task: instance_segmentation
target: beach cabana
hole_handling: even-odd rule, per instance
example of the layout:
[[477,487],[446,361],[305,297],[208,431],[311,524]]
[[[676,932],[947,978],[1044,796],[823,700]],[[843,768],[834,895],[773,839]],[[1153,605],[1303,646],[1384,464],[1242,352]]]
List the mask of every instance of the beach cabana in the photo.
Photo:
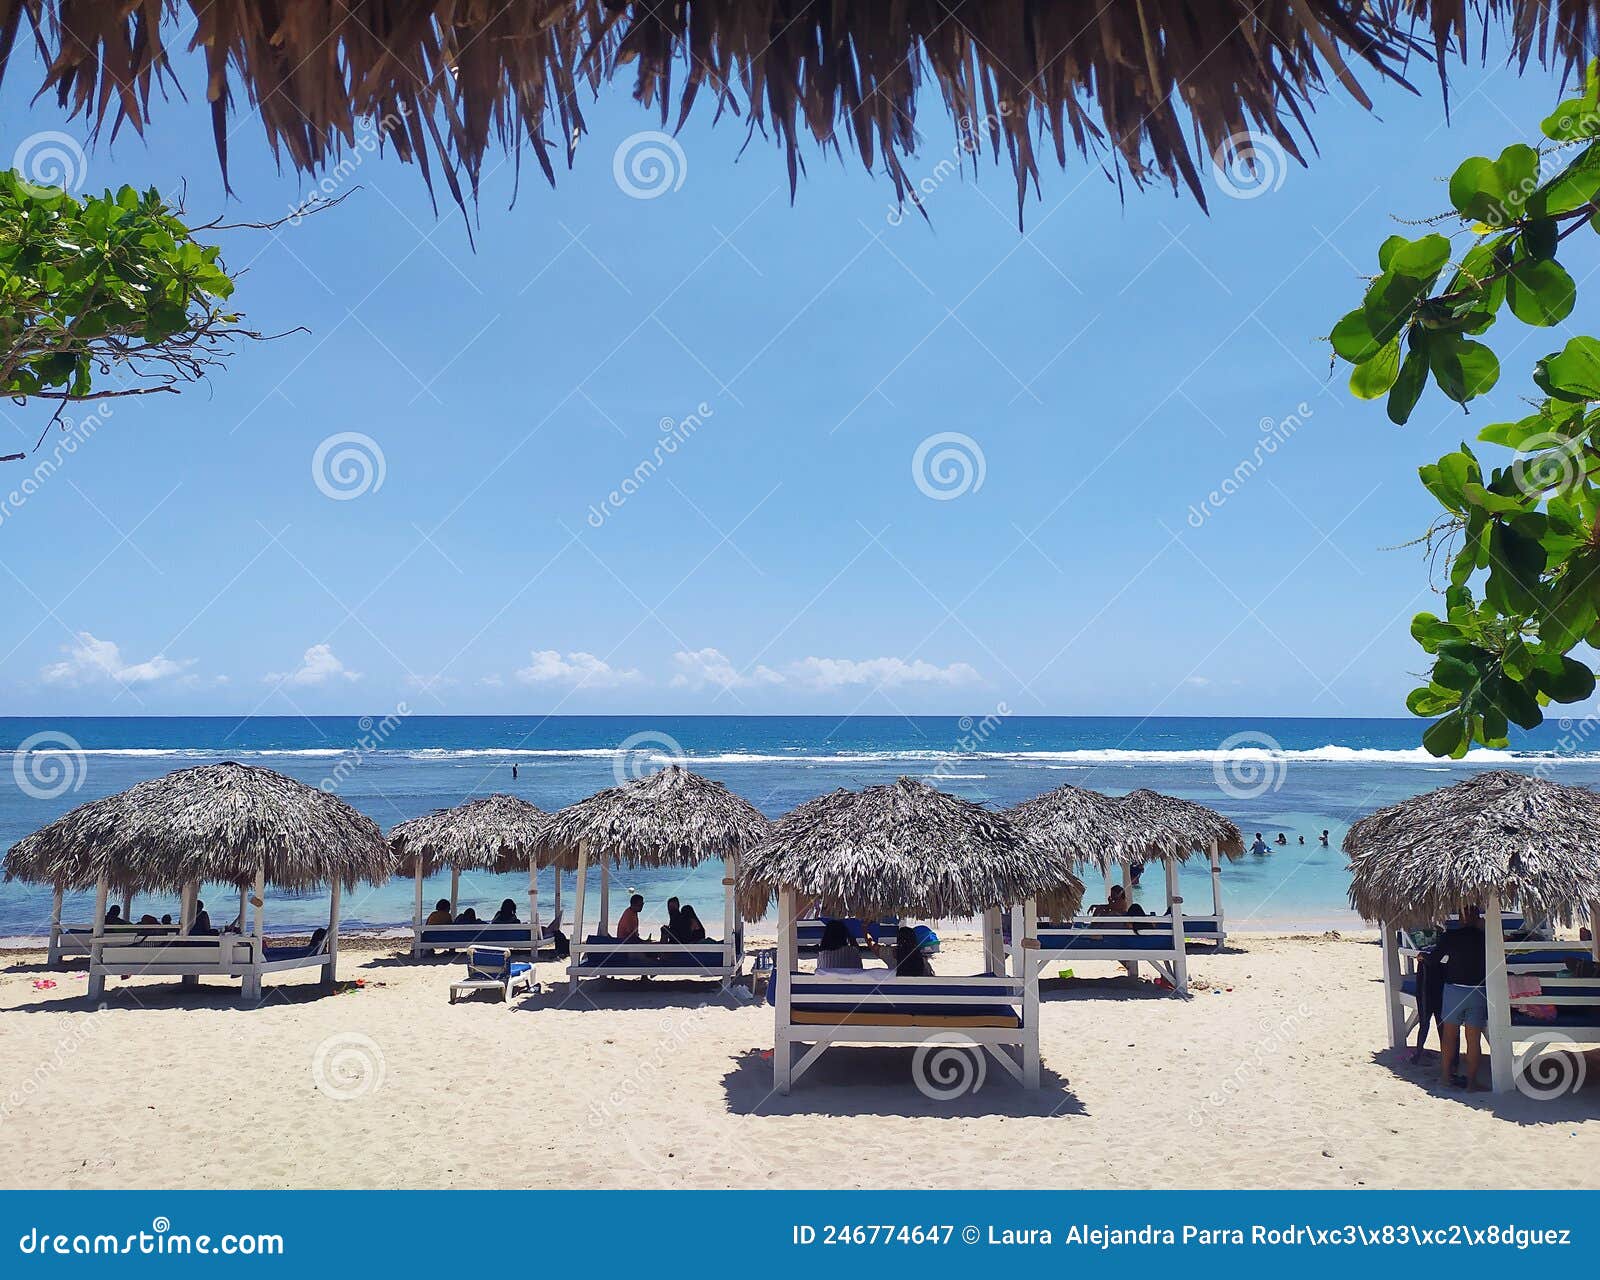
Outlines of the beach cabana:
[[[1108,890],[1117,882],[1131,893],[1134,863],[1160,864],[1166,881],[1164,915],[1086,916],[1042,923],[1038,931],[1039,949],[1029,954],[1040,971],[1072,962],[1105,961],[1121,964],[1129,975],[1137,978],[1140,963],[1150,963],[1179,996],[1188,993],[1187,944],[1197,940],[1221,945],[1226,937],[1221,894],[1221,858],[1243,854],[1243,836],[1232,822],[1207,807],[1144,789],[1117,798],[1067,784],[1010,808],[1006,813],[1037,840],[1099,870]],[[1211,871],[1212,902],[1210,915],[1188,915],[1178,884],[1178,865],[1200,851],[1207,856]]]
[[[1465,906],[1480,906],[1487,946],[1487,1039],[1494,1091],[1512,1090],[1524,1065],[1515,1055],[1518,1045],[1547,1045],[1553,1032],[1571,1043],[1600,1044],[1600,979],[1564,976],[1567,960],[1600,959],[1600,794],[1511,771],[1492,771],[1380,810],[1352,826],[1342,846],[1351,859],[1350,902],[1363,918],[1377,922],[1381,931],[1388,1030],[1392,1047],[1401,1049],[1417,1020],[1417,974],[1402,963],[1402,929],[1442,927]],[[1512,910],[1529,919],[1569,926],[1586,919],[1596,940],[1587,946],[1507,938],[1506,917]],[[1512,996],[1512,975],[1538,972],[1539,994]],[[1554,1006],[1555,1018],[1536,1018],[1522,1006]]]
[[[1066,854],[1036,843],[1005,816],[907,777],[857,792],[841,789],[803,804],[776,822],[770,836],[747,855],[740,875],[743,910],[754,919],[777,899],[779,938],[772,986],[775,1015],[774,1084],[785,1093],[829,1046],[846,1043],[921,1045],[953,1037],[988,1052],[1028,1088],[1040,1085],[1037,968],[1030,963],[1014,963],[1008,973],[1000,914],[1010,911],[1015,950],[1035,950],[1038,897],[1048,893],[1047,907],[1070,916],[1081,902],[1082,887]],[[872,919],[890,916],[982,920],[985,972],[974,976],[899,977],[889,970],[806,973],[799,968],[798,924],[801,908],[816,901],[828,915]]]
[[[413,956],[417,958],[436,950],[461,950],[474,945],[489,945],[533,953],[555,946],[544,934],[538,887],[539,860],[533,851],[548,814],[521,798],[496,793],[402,822],[391,829],[388,838],[397,855],[397,875],[414,879]],[[459,913],[461,872],[479,870],[492,874],[527,872],[528,921],[518,924],[469,923],[427,924],[423,881],[447,867],[451,870],[450,913],[453,922]],[[561,911],[561,879],[559,869],[555,876],[555,920]]]
[[[100,999],[109,975],[180,975],[187,986],[208,975],[240,979],[245,1001],[260,1000],[264,975],[318,966],[326,983],[336,978],[340,892],[361,882],[380,884],[392,877],[393,856],[377,825],[334,796],[266,769],[229,762],[176,771],[80,807],[14,845],[6,856],[6,878],[53,884],[63,891],[95,890],[95,913],[90,940],[88,994]],[[280,946],[268,942],[263,921],[265,890],[330,888],[328,925],[310,946]],[[111,894],[162,893],[179,895],[180,908],[175,929],[136,925],[108,934],[103,923]],[[195,906],[202,885],[229,885],[240,891],[237,929],[194,934]]]
[[[549,816],[539,836],[536,850],[543,861],[578,871],[569,975],[571,991],[576,991],[582,979],[596,977],[702,977],[718,979],[726,988],[743,966],[743,928],[734,887],[740,859],[768,830],[769,822],[758,810],[723,786],[674,763],[657,772],[605,790]],[[621,942],[611,934],[610,879],[612,866],[692,868],[708,861],[723,862],[723,937],[695,943]],[[599,866],[598,928],[586,934],[590,867]]]

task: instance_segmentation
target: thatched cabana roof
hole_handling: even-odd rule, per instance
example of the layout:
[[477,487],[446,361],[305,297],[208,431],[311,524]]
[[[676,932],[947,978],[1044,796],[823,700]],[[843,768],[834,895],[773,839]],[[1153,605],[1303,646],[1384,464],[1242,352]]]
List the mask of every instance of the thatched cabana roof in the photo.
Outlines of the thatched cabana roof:
[[1006,816],[904,776],[896,782],[855,791],[840,789],[802,804],[774,823],[771,836],[747,855],[740,867],[740,897],[744,915],[752,920],[765,914],[778,888],[794,887],[805,902],[819,901],[825,914],[869,916],[902,913],[933,919],[974,917],[986,909],[1039,897],[1045,910],[1071,916],[1081,903],[1083,888],[1068,854],[1035,841]]
[[766,835],[771,824],[757,809],[722,785],[671,763],[660,771],[599,792],[548,817],[535,843],[542,865],[554,862],[569,868],[577,865],[580,843],[587,842],[590,863],[609,862],[633,866],[689,866],[742,853]]
[[[456,198],[476,189],[491,147],[530,148],[547,177],[572,160],[586,126],[582,104],[613,79],[630,79],[633,96],[676,130],[697,100],[774,140],[785,153],[791,185],[803,164],[801,138],[809,133],[823,153],[853,150],[869,169],[881,165],[902,197],[916,190],[916,108],[937,90],[969,150],[1006,156],[1020,201],[1043,156],[1064,165],[1073,150],[1142,182],[1153,176],[1184,185],[1204,204],[1202,174],[1217,153],[1231,154],[1246,133],[1269,136],[1289,155],[1300,157],[1307,114],[1330,79],[1370,106],[1357,75],[1401,83],[1408,62],[1438,61],[1442,79],[1447,51],[1475,49],[1485,23],[1507,26],[1514,57],[1568,67],[1586,57],[1600,7],[1595,1],[1425,0],[1219,0],[1211,5],[1154,0],[1087,6],[1034,0],[901,0],[894,4],[800,0],[506,0],[470,5],[451,0],[330,4],[323,0],[0,0],[0,70],[25,29],[47,65],[41,89],[92,126],[144,128],[169,87],[209,104],[218,153],[226,173],[231,111],[258,111],[275,158],[314,174],[376,132],[399,157],[443,178]],[[206,69],[169,66],[169,46],[201,49]],[[609,140],[590,163],[611,161]]]
[[1221,855],[1231,859],[1242,857],[1245,848],[1242,833],[1235,823],[1218,812],[1198,803],[1140,788],[1120,798],[1120,804],[1132,823],[1131,843],[1150,852],[1142,856],[1184,860],[1192,853],[1205,851],[1213,840]]
[[1091,863],[1103,870],[1152,856],[1149,848],[1129,843],[1134,834],[1131,816],[1118,800],[1098,792],[1066,784],[1004,810],[1005,815],[1040,843],[1068,854],[1076,863]]
[[404,821],[391,829],[388,838],[397,855],[396,874],[414,878],[419,857],[424,877],[431,876],[442,867],[458,869],[483,869],[495,873],[528,870],[529,860],[548,815],[536,806],[517,797],[497,793]]
[[393,875],[393,855],[378,826],[336,796],[263,768],[228,762],[178,770],[77,808],[14,845],[5,858],[5,877],[80,890],[93,888],[103,873],[117,892],[179,892],[190,881],[248,886],[263,866],[270,886],[306,890],[338,880],[351,889],[359,882],[382,883]]
[[1351,827],[1342,845],[1351,858],[1350,903],[1366,919],[1402,927],[1435,924],[1464,905],[1480,904],[1489,893],[1529,915],[1568,924],[1600,902],[1600,794],[1511,771],[1490,771],[1375,812]]

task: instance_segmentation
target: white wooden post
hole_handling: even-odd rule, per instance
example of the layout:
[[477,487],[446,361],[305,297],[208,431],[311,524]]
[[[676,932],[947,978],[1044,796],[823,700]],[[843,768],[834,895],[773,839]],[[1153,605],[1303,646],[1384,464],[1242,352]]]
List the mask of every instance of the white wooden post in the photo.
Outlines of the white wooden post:
[[264,914],[265,870],[264,865],[258,866],[253,887],[249,894],[248,902],[253,909],[253,922],[246,925],[244,911],[244,890],[241,890],[241,934],[248,932],[251,938],[252,972],[245,974],[242,997],[246,1001],[259,1001],[262,997],[262,976],[261,967],[264,962]]
[[610,936],[609,903],[609,859],[602,859],[600,866],[600,882],[599,923],[598,932],[604,936]]
[[[1131,908],[1132,900],[1132,886],[1131,863],[1123,863],[1122,868],[1122,882],[1126,906],[1124,914]],[[1137,980],[1140,972],[1139,961],[1124,961],[1122,966],[1127,976]]]
[[459,890],[460,872],[458,867],[451,867],[451,884],[450,897],[452,922],[456,920],[459,914]]
[[1030,953],[1039,947],[1037,935],[1037,899],[1028,898],[1022,910],[1023,936],[1020,941],[1020,951],[1023,958],[1023,1007],[1024,1039],[1022,1067],[1025,1087],[1037,1089],[1041,1086],[1041,1065],[1039,1043],[1039,1029],[1040,1013],[1038,970]]
[[245,885],[239,885],[239,901],[238,914],[239,932],[242,936],[249,931],[248,920],[248,904],[249,888]]
[[987,972],[998,975],[1002,968],[997,963],[997,927],[999,908],[985,908],[981,917],[984,965]]
[[1167,897],[1171,916],[1174,950],[1173,962],[1175,992],[1180,995],[1187,995],[1188,989],[1186,946],[1183,919],[1183,902],[1178,879],[1178,866],[1176,858],[1165,859]]
[[774,1086],[780,1093],[787,1094],[791,1086],[791,1042],[790,1038],[792,973],[797,961],[797,940],[796,921],[797,893],[791,886],[779,889],[779,931],[777,953],[773,977],[775,985],[775,1038],[773,1064]]
[[104,918],[109,890],[107,877],[102,874],[97,883],[95,912],[91,945],[90,965],[87,995],[92,1000],[98,1000],[104,995],[105,975],[101,954],[104,936]]
[[[198,907],[200,885],[198,881],[190,881],[184,887],[183,921],[179,932],[185,936],[190,935]],[[198,974],[184,974],[180,980],[180,986],[186,988],[197,988],[200,984]]]
[[584,922],[588,857],[588,843],[584,840],[579,842],[579,856],[577,874],[575,915],[569,961],[570,992],[576,992],[579,984],[579,969],[585,941]]
[[1022,904],[1015,904],[1011,909],[1011,932],[1012,940],[1010,950],[1011,976],[1025,979],[1034,959],[1022,946],[1025,935],[1025,913]]
[[132,922],[132,907],[134,899],[134,894],[130,891],[126,891],[122,898],[122,923],[127,924]]
[[724,861],[724,895],[723,961],[725,966],[731,969],[739,963],[739,953],[737,936],[740,926],[737,909],[736,892],[738,859],[736,854],[730,854]]
[[1591,905],[1590,918],[1591,949],[1594,959],[1600,963],[1600,902]]
[[412,952],[413,958],[420,958],[422,954],[422,934],[424,927],[424,915],[423,856],[420,850],[415,856],[414,910],[413,921],[413,943]]
[[327,940],[327,958],[323,966],[323,983],[330,987],[336,986],[339,933],[340,903],[342,884],[337,876],[332,880],[329,922]]
[[1224,912],[1222,896],[1222,876],[1219,846],[1217,841],[1211,840],[1208,851],[1212,894],[1212,913],[1215,917],[1218,946],[1223,946],[1225,939]]
[[554,863],[553,867],[554,877],[554,913],[553,920],[559,921],[562,915],[563,899],[563,886],[564,872],[559,863]]
[[62,915],[64,890],[59,884],[53,888],[52,912],[47,954],[47,964],[53,968],[60,964],[61,958]]
[[[1406,1046],[1406,1008],[1400,1001],[1401,983],[1404,977],[1400,970],[1400,934],[1386,919],[1377,924],[1383,936],[1383,999],[1389,1022],[1389,1048],[1403,1050]],[[1420,988],[1417,993],[1418,1008],[1421,1007],[1422,993]]]
[[1515,1063],[1512,1051],[1512,1036],[1503,919],[1499,897],[1490,894],[1484,905],[1484,926],[1486,937],[1486,991],[1488,1010],[1487,1034],[1493,1092],[1508,1093],[1515,1085]]
[[528,890],[531,946],[530,962],[537,962],[542,936],[542,930],[539,913],[538,866],[537,856],[530,851],[529,856],[529,886]]

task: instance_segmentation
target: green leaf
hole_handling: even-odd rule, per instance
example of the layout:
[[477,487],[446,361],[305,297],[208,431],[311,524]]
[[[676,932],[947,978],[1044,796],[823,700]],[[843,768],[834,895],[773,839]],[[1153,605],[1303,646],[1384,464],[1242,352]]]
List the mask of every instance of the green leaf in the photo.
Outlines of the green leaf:
[[1347,361],[1358,363],[1369,359],[1385,346],[1375,336],[1364,309],[1359,309],[1344,316],[1335,326],[1329,338],[1336,353]]
[[1414,689],[1407,698],[1406,707],[1415,715],[1426,717],[1437,716],[1460,704],[1460,695],[1453,691],[1444,689],[1436,685],[1431,685]]
[[1457,710],[1435,722],[1423,733],[1423,746],[1435,757],[1459,757],[1464,755],[1468,747],[1465,720]]
[[1386,270],[1399,275],[1417,277],[1431,277],[1437,274],[1450,259],[1450,242],[1445,236],[1433,233],[1412,241],[1403,240],[1397,245],[1393,244],[1394,237],[1384,243],[1389,249],[1386,262],[1384,253],[1380,249],[1380,261]]
[[1562,351],[1545,357],[1537,363],[1534,375],[1535,383],[1549,395],[1572,403],[1600,399],[1600,342],[1591,337],[1580,336],[1569,340]]
[[1513,314],[1525,323],[1537,326],[1548,326],[1558,323],[1570,314],[1575,303],[1576,287],[1569,274],[1555,260],[1523,259],[1512,267],[1507,278],[1507,298]]
[[1499,378],[1499,363],[1492,350],[1484,344],[1450,335],[1436,335],[1428,348],[1429,366],[1441,390],[1451,399],[1461,404],[1490,390]]
[[1387,402],[1387,415],[1395,425],[1405,425],[1419,400],[1427,381],[1428,369],[1426,349],[1412,346],[1401,365]]
[[1374,399],[1386,394],[1395,383],[1400,372],[1400,341],[1394,338],[1369,359],[1355,365],[1350,378],[1350,389],[1358,397],[1364,399]]
[[1561,657],[1558,673],[1553,674],[1542,671],[1536,673],[1535,680],[1541,690],[1553,701],[1561,703],[1571,703],[1588,698],[1595,690],[1595,675],[1589,667],[1569,657]]

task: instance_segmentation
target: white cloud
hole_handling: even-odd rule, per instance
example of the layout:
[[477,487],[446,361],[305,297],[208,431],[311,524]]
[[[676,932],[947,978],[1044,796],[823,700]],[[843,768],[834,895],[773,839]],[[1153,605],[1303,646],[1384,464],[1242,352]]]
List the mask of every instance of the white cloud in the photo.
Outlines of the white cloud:
[[99,639],[83,630],[62,650],[69,656],[63,661],[48,665],[41,670],[41,678],[47,682],[74,685],[109,680],[125,686],[149,684],[179,675],[192,664],[192,660],[176,662],[160,654],[138,663],[129,663],[124,660],[116,643]]
[[638,680],[640,676],[638,670],[615,668],[594,654],[578,651],[563,655],[554,650],[532,651],[530,665],[514,672],[518,680],[530,684],[569,684],[579,687],[610,687]]
[[979,683],[981,678],[973,667],[963,662],[955,662],[942,667],[919,659],[909,661],[896,657],[883,657],[859,660],[810,656],[791,666],[794,679],[819,690],[830,690],[853,686],[896,687],[915,684],[955,686]]
[[669,682],[672,687],[699,689],[710,685],[725,689],[782,683],[784,678],[781,674],[763,665],[757,665],[751,672],[743,673],[717,648],[708,647],[695,651],[674,653],[673,662],[678,669]]
[[294,686],[320,686],[337,679],[353,682],[361,678],[361,673],[348,669],[325,642],[311,646],[305,651],[299,668],[291,672],[269,673],[262,678],[267,681]]

